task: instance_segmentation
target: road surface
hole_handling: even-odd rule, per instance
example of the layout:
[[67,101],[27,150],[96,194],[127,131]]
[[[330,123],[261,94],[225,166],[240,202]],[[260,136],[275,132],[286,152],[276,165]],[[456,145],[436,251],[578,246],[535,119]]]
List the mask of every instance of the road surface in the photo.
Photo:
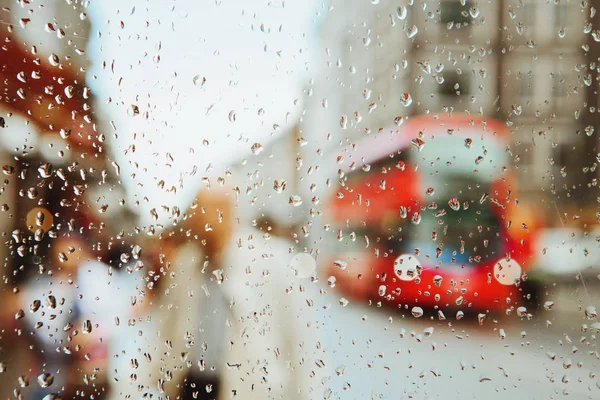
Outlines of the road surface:
[[[568,290],[548,294],[556,296],[556,306],[551,312],[542,308],[534,312],[532,320],[522,319],[516,316],[487,316],[480,325],[476,315],[467,316],[458,322],[453,314],[444,321],[428,317],[429,312],[418,319],[408,312],[351,303],[343,307],[337,302],[342,295],[330,290],[324,303],[330,304],[329,310],[322,311],[330,367],[333,371],[329,386],[331,393],[324,393],[332,399],[553,399],[566,397],[572,399],[600,399],[600,380],[598,376],[600,359],[598,346],[593,331],[582,332],[582,324],[590,325],[595,321],[586,319],[583,307],[576,307],[575,296],[581,295]],[[570,306],[558,307],[571,300],[571,309],[565,310]]]

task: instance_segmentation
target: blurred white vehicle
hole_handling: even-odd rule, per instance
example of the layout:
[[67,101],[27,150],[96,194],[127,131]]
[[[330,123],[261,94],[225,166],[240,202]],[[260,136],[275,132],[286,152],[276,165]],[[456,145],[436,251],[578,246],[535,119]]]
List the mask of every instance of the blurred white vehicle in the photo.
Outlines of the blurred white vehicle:
[[563,276],[569,278],[579,275],[588,276],[595,276],[600,274],[600,226],[590,227],[585,233],[582,229],[574,227],[569,227],[548,229],[541,231],[537,242],[538,252],[537,250],[539,268],[538,272],[558,276]]

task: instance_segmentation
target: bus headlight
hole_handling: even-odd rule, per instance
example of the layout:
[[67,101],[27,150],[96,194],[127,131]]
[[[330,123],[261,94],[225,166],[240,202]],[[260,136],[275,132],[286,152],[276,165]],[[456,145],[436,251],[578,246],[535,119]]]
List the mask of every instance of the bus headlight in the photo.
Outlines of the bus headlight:
[[504,258],[497,262],[494,266],[494,276],[496,280],[500,283],[504,285],[512,285],[520,279],[522,271],[521,265],[513,259],[507,260]]

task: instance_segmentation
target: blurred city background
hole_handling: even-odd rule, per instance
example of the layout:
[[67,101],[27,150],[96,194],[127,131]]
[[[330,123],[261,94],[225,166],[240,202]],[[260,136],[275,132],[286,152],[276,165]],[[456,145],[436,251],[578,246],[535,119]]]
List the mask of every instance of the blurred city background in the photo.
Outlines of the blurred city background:
[[389,398],[598,398],[600,392],[597,310],[600,303],[600,240],[598,116],[600,0],[483,0],[169,1],[66,1],[2,0],[0,14],[0,74],[1,78],[0,141],[4,180],[0,189],[3,275],[0,351],[0,397],[5,398],[281,398],[369,399]]

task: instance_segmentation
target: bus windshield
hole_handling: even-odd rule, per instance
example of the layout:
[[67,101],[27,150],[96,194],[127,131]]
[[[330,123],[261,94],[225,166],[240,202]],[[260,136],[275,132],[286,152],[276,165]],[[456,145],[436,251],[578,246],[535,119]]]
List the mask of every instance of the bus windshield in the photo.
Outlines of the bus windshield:
[[377,209],[378,218],[367,222],[355,221],[344,228],[351,233],[352,240],[342,240],[342,245],[354,247],[358,244],[363,248],[368,244],[377,256],[394,257],[403,253],[420,254],[431,265],[473,265],[502,257],[501,223],[490,201],[493,182],[500,178],[506,155],[499,149],[481,140],[473,140],[477,147],[474,151],[445,151],[457,144],[464,147],[462,139],[454,138],[449,140],[438,139],[431,141],[429,148],[423,150],[411,149],[371,164],[369,172],[358,170],[348,175],[345,185],[353,191],[352,196],[369,192],[369,187],[377,185],[380,177],[393,183],[395,174],[402,174],[398,167],[418,170],[420,183],[418,190],[420,201],[403,211],[388,205],[393,203],[387,197],[400,196],[399,191],[386,188],[370,205],[371,211]]

